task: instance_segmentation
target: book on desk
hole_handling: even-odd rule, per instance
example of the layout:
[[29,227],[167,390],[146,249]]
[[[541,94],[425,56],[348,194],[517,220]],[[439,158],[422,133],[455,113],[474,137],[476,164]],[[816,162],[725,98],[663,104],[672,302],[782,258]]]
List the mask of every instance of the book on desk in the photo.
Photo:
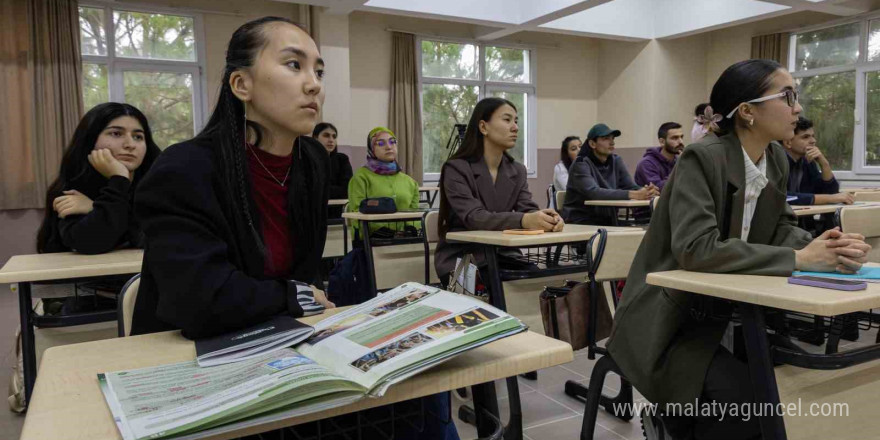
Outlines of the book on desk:
[[191,361],[127,371],[107,372],[98,375],[98,381],[114,420],[124,439],[154,439],[187,434],[245,419],[280,411],[301,415],[349,404],[364,398],[381,397],[389,387],[468,350],[526,330],[526,326],[519,320],[479,300],[415,283],[406,283],[369,301],[321,321],[314,327],[315,332],[301,344],[237,362],[209,367],[199,367],[196,361]]

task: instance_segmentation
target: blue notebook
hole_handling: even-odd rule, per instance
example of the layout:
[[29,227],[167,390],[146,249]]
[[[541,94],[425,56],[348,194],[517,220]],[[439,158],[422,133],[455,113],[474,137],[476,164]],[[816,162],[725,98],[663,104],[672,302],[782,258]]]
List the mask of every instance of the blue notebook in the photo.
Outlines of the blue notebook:
[[842,279],[865,280],[876,280],[880,281],[880,267],[863,267],[859,272],[852,274],[845,274],[834,272],[816,272],[796,271],[791,275],[796,276],[809,276]]

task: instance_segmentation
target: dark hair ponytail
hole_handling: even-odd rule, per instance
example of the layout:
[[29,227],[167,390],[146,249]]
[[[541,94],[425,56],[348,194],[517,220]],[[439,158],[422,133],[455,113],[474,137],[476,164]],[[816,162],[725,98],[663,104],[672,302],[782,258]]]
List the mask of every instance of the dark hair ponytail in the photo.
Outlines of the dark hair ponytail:
[[271,23],[281,22],[296,25],[291,20],[281,17],[268,16],[245,23],[234,32],[229,42],[226,54],[226,62],[216,105],[209,121],[196,138],[211,138],[216,146],[218,170],[227,189],[220,195],[226,199],[223,206],[229,207],[229,212],[224,213],[234,222],[236,229],[249,229],[261,252],[265,250],[254,220],[256,212],[252,203],[250,180],[246,165],[246,151],[245,146],[248,127],[257,136],[254,145],[259,145],[262,139],[262,129],[256,124],[246,120],[244,104],[234,94],[230,85],[230,77],[235,71],[252,67],[260,51],[266,44],[265,26]]
[[[54,199],[62,195],[64,190],[76,189],[86,193],[86,189],[102,186],[106,179],[89,164],[88,157],[93,150],[102,131],[115,119],[124,116],[134,117],[143,128],[146,147],[144,158],[140,166],[135,170],[132,180],[132,188],[136,187],[161,152],[154,140],[146,116],[134,106],[122,103],[109,102],[97,105],[87,112],[80,121],[62,157],[59,174],[49,187],[46,194],[44,218],[37,235],[37,249],[38,253],[62,251],[61,242],[54,242],[58,236],[57,226],[58,217],[53,208]],[[98,194],[85,194],[93,199]]]
[[[508,105],[517,111],[516,106],[508,100],[490,96],[479,101],[476,105],[468,123],[463,141],[459,147],[448,160],[464,159],[470,162],[478,161],[484,154],[484,137],[479,128],[479,121],[489,122],[497,109],[504,105]],[[441,167],[441,174],[439,182],[440,192],[439,221],[438,229],[440,236],[444,238],[448,229],[450,208],[444,191],[444,182],[446,163]],[[505,151],[505,156],[512,159]]]
[[[260,52],[268,44],[267,25],[285,23],[302,29],[288,18],[268,16],[245,23],[234,32],[229,42],[226,54],[226,63],[216,106],[207,124],[196,138],[208,138],[216,150],[217,172],[225,189],[220,195],[224,200],[225,215],[231,222],[235,230],[252,236],[258,252],[265,258],[265,248],[260,231],[256,225],[257,211],[253,199],[250,175],[247,168],[246,143],[249,131],[255,138],[253,145],[259,146],[263,138],[263,127],[252,121],[246,121],[244,104],[234,94],[230,85],[231,75],[236,71],[250,68],[254,65]],[[313,249],[319,245],[323,246],[324,236],[316,236],[313,231],[326,226],[326,200],[321,200],[321,193],[313,186],[321,179],[319,167],[313,162],[327,157],[324,151],[317,160],[311,152],[304,152],[306,140],[302,136],[297,138],[293,146],[294,159],[291,165],[288,200],[291,213],[318,213],[314,214],[302,214],[291,220],[291,225],[297,238],[297,246],[304,250]],[[300,259],[307,259],[308,251],[294,253],[294,267]]]
[[732,111],[744,102],[759,98],[765,94],[771,85],[772,77],[775,72],[783,68],[778,62],[772,60],[758,59],[752,59],[739,62],[728,67],[721,75],[714,85],[710,97],[710,104],[716,114],[720,114],[723,118],[719,125],[721,131],[719,135],[727,134],[735,129],[738,117],[736,113],[732,118],[725,117]]

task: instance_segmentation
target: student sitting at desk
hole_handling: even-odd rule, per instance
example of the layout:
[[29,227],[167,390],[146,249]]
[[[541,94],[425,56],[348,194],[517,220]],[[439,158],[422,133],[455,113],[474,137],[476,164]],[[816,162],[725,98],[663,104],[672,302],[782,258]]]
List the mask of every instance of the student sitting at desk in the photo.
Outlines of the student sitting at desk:
[[[332,124],[328,122],[320,122],[315,127],[311,136],[316,139],[324,146],[329,156],[329,199],[348,199],[348,186],[353,174],[351,165],[348,156],[337,151],[337,137],[338,133],[336,127]],[[332,206],[328,208],[328,218],[337,218],[341,217],[342,211],[342,206]]]
[[568,178],[568,171],[571,165],[578,155],[582,146],[580,138],[576,136],[567,136],[562,142],[560,161],[555,165],[554,170],[553,183],[555,191],[565,191],[567,186]]
[[[398,148],[398,142],[394,132],[384,127],[375,127],[369,134],[367,139],[368,147],[367,164],[357,170],[349,183],[348,192],[349,203],[348,210],[353,213],[358,211],[362,200],[369,198],[389,197],[393,199],[398,211],[419,210],[419,194],[418,183],[412,178],[404,173],[397,162]],[[371,232],[384,227],[396,232],[403,230],[404,223],[379,223],[375,222],[370,224]],[[357,231],[360,226],[355,223],[352,228]]]
[[646,200],[659,195],[659,189],[651,183],[643,188],[635,184],[621,158],[613,153],[615,143],[614,139],[622,134],[619,130],[613,130],[603,123],[598,123],[591,128],[587,136],[587,146],[583,147],[569,171],[569,178],[564,203],[563,216],[568,223],[599,225],[613,225],[617,210],[611,207],[584,206],[584,202],[590,200]]
[[310,136],[325,96],[322,81],[324,67],[312,38],[287,19],[269,17],[243,24],[233,35],[227,51],[225,70],[215,110],[205,128],[193,139],[167,148],[137,191],[135,210],[143,224],[146,242],[141,281],[132,321],[132,335],[180,328],[188,338],[202,338],[256,324],[282,312],[295,316],[318,313],[331,305],[319,290],[306,287],[300,282],[314,283],[320,265],[327,228],[327,151]]
[[830,163],[816,145],[816,139],[813,127],[813,122],[803,117],[799,117],[794,133],[794,137],[782,142],[787,154],[790,171],[787,188],[788,195],[797,198],[789,203],[796,205],[817,205],[841,203],[851,205],[854,201],[853,195],[847,192],[840,192],[840,187],[833,173]]
[[[457,259],[470,253],[474,255],[478,268],[485,265],[485,256],[474,245],[448,243],[445,238],[447,232],[470,230],[541,229],[547,231],[561,231],[565,223],[553,209],[541,210],[533,200],[527,184],[527,171],[524,165],[516,161],[506,152],[515,146],[518,135],[517,111],[514,104],[502,98],[486,98],[478,102],[470,118],[462,145],[442,167],[440,180],[439,239],[435,254],[435,270],[443,285],[447,285]],[[518,251],[509,249],[507,254],[499,255],[501,266],[515,264],[514,258],[521,255]]]
[[[168,148],[145,180],[136,197],[136,211],[143,220],[146,242],[142,275],[132,323],[132,335],[180,328],[189,339],[211,336],[259,323],[276,314],[288,314],[295,317],[321,313],[325,307],[333,307],[320,290],[304,285],[317,279],[327,231],[328,170],[326,149],[310,136],[324,101],[323,77],[324,63],[311,36],[286,18],[266,17],[243,24],[231,37],[217,105],[206,127],[196,138]],[[458,440],[453,422],[429,418],[423,433],[404,438]],[[434,414],[450,414],[448,393],[423,400]],[[283,438],[279,432],[262,434],[263,439]]]
[[[747,365],[720,345],[732,313],[728,302],[676,290],[647,285],[647,273],[679,269],[703,272],[790,276],[793,270],[853,272],[865,261],[869,247],[860,235],[831,230],[811,242],[810,234],[796,227],[795,217],[785,200],[787,165],[786,153],[773,139],[791,138],[801,107],[797,101],[796,84],[787,70],[772,60],[746,60],[727,68],[712,88],[711,106],[727,117],[720,123],[721,137],[709,136],[686,148],[664,190],[667,198],[659,205],[632,264],[607,347],[623,374],[648,400],[665,408],[666,403],[721,405],[738,406],[754,401]],[[692,417],[668,413],[661,419],[673,439],[756,439],[761,437],[758,417],[746,420],[731,413]],[[646,418],[648,424],[660,423],[660,419]]]
[[120,246],[141,247],[143,235],[132,211],[134,190],[161,152],[153,140],[146,117],[134,106],[118,103],[105,103],[96,106],[86,113],[78,125],[71,141],[63,155],[59,175],[47,190],[45,215],[37,237],[37,250],[41,253],[74,251],[86,254],[106,253]]

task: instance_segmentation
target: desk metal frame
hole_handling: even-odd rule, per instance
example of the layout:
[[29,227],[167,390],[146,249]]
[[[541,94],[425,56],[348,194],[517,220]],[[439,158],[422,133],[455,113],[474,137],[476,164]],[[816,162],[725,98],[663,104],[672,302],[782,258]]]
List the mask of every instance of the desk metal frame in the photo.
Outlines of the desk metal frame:
[[[51,328],[74,326],[113,321],[117,321],[117,310],[112,310],[80,313],[63,316],[41,316],[36,314],[33,309],[32,296],[32,282],[19,282],[17,288],[18,294],[23,373],[25,389],[25,401],[27,402],[32,394],[37,374],[35,338],[34,327]],[[53,283],[82,282],[98,280],[107,276],[70,279],[52,280]]]

